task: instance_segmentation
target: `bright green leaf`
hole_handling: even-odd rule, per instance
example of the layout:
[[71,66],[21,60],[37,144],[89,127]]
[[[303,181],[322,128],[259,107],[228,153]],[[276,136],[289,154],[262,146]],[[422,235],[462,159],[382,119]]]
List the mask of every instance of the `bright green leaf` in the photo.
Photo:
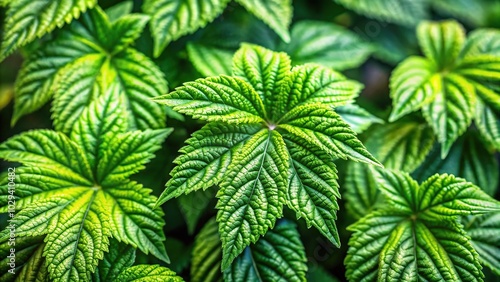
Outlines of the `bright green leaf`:
[[231,75],[232,71],[232,65],[231,65],[233,54],[229,51],[206,45],[189,42],[187,45],[187,50],[189,58],[192,63],[198,72],[199,72],[205,77],[221,75],[222,74]]
[[191,271],[191,282],[222,282],[222,275],[220,267],[222,258],[221,242],[219,236],[217,223],[214,218],[209,221],[205,225],[196,236],[193,251],[193,255]]
[[181,277],[177,276],[175,272],[165,267],[158,265],[136,265],[128,268],[119,275],[114,281],[119,282],[131,282],[135,281],[140,282],[155,282],[159,281],[180,282],[184,281]]
[[98,2],[94,0],[77,0],[73,1],[67,0],[60,0],[54,1],[50,0],[34,1],[21,0],[19,1],[12,1],[9,6],[5,19],[4,32],[2,40],[0,56],[0,61],[10,54],[16,49],[25,45],[61,26],[66,23],[70,23],[74,18],[77,18],[88,9],[93,7]]
[[98,282],[112,281],[117,278],[118,275],[133,264],[135,260],[135,256],[136,252],[132,246],[119,243],[117,240],[111,238],[109,246],[109,252],[105,253],[102,261],[100,262],[96,272],[93,273],[93,281]]

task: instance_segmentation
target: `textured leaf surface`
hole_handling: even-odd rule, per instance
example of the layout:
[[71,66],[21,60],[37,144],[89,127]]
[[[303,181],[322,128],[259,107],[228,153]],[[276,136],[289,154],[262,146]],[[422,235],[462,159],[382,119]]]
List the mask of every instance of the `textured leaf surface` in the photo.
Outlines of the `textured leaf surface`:
[[159,1],[153,0],[146,0],[143,5],[143,9],[145,13],[151,15],[151,22],[150,26],[154,41],[154,54],[157,58],[169,43],[185,35],[192,33],[215,19],[224,9],[229,0],[208,0],[204,1],[190,0],[163,0]]
[[[17,236],[22,237],[46,234],[43,255],[51,278],[55,281],[89,281],[98,263],[108,251],[109,236],[138,248],[145,253],[150,253],[165,261],[169,261],[163,246],[164,235],[162,231],[163,215],[161,211],[153,208],[156,198],[150,195],[151,191],[127,179],[130,175],[142,169],[159,145],[168,134],[170,130],[158,130],[126,132],[124,111],[109,111],[117,100],[105,100],[116,98],[117,93],[112,91],[92,102],[76,122],[78,127],[72,140],[62,133],[48,130],[29,131],[13,137],[0,145],[0,157],[9,161],[17,161],[26,166],[16,168],[16,204]],[[2,210],[6,211],[8,203],[6,196],[2,201]],[[7,195],[7,185],[2,185],[2,195]],[[4,230],[0,237],[7,235]]]
[[260,236],[265,234],[269,228],[273,227],[277,219],[282,216],[282,209],[284,202],[287,183],[288,159],[281,157],[286,155],[286,146],[278,132],[263,129],[252,137],[241,150],[230,171],[217,196],[219,200],[217,204],[219,211],[217,216],[223,249],[222,269],[226,269],[234,258],[251,242],[256,242]]
[[221,242],[219,236],[217,223],[214,218],[212,219],[205,224],[196,237],[193,250],[193,255],[191,271],[191,281],[196,282],[222,282],[223,278],[220,267],[221,266],[222,254]]
[[98,2],[94,0],[67,0],[53,1],[47,0],[31,2],[33,1],[20,1],[12,1],[9,6],[5,19],[4,32],[2,40],[0,55],[0,61],[10,54],[19,47],[21,47],[50,32],[54,29],[72,21],[74,18],[78,18],[80,14],[93,7]]
[[338,209],[337,199],[341,197],[338,190],[337,175],[337,170],[330,156],[311,146],[304,146],[289,139],[285,139],[285,143],[289,151],[291,164],[289,174],[287,200],[289,207],[296,212],[298,218],[303,217],[306,221],[309,227],[313,225],[327,238],[329,238],[335,246],[340,246],[340,241],[335,223],[336,217],[335,213]]
[[379,20],[392,22],[405,25],[415,25],[421,20],[426,17],[425,6],[425,1],[419,0],[415,1],[409,0],[390,0],[386,1],[380,0],[373,1],[365,0],[334,0],[337,2],[348,8],[353,10],[359,13]]
[[[3,240],[0,244],[0,253],[2,257],[0,269],[2,273],[0,276],[1,281],[14,281],[14,280],[26,282],[43,281],[48,281],[49,278],[47,268],[45,265],[45,260],[42,255],[44,245],[43,240],[43,236],[38,236],[34,237],[20,237],[10,240]],[[8,271],[11,269],[10,260],[8,256],[12,256],[10,249],[15,248],[15,262],[16,266],[14,269],[14,274]],[[8,228],[10,223],[5,227]]]
[[119,274],[129,267],[134,263],[136,251],[132,246],[119,243],[117,240],[111,239],[109,246],[109,252],[105,253],[102,260],[99,264],[99,266],[96,271],[93,275],[93,281],[99,282],[100,281],[112,281],[117,278]]
[[337,172],[332,162],[333,157],[349,158],[358,161],[374,164],[379,164],[357,138],[346,122],[334,111],[333,107],[352,103],[361,88],[361,84],[346,79],[343,75],[319,65],[304,65],[291,68],[291,62],[286,53],[272,51],[256,45],[243,44],[233,57],[232,76],[220,75],[185,83],[173,92],[158,98],[157,101],[196,118],[210,121],[207,125],[193,134],[177,159],[169,181],[157,205],[171,198],[216,185],[220,186],[217,203],[219,228],[222,246],[222,270],[227,269],[235,258],[247,247],[267,232],[282,215],[284,203],[296,212],[298,217],[304,217],[309,227],[314,226],[334,244],[340,245],[335,223],[338,197]]
[[143,282],[169,281],[174,282],[182,282],[184,281],[181,277],[177,276],[175,272],[165,267],[158,265],[136,265],[128,268],[119,275],[114,281],[126,282],[130,282],[134,281]]
[[109,84],[116,82],[124,96],[126,110],[128,114],[128,124],[131,129],[163,128],[165,120],[165,108],[153,102],[151,98],[167,92],[167,85],[159,68],[146,56],[129,47],[140,34],[148,19],[145,15],[129,14],[112,23],[98,6],[82,16],[81,20],[75,21],[51,41],[29,56],[22,68],[16,82],[15,97],[15,108],[12,121],[13,125],[21,116],[39,109],[54,95],[55,99],[52,110],[55,118],[55,127],[67,134],[83,110],[92,101],[104,93]]
[[368,58],[372,51],[373,47],[354,33],[340,26],[331,23],[316,21],[300,21],[293,26],[291,32],[291,41],[287,44],[282,44],[281,48],[290,55],[294,64],[315,63],[338,70],[342,70],[356,67],[362,64]]
[[388,201],[377,211],[372,212],[348,228],[355,232],[350,240],[348,254],[345,261],[347,269],[346,276],[351,281],[416,281],[420,280],[433,281],[484,281],[477,254],[468,238],[462,225],[458,223],[458,216],[475,213],[483,214],[500,209],[500,203],[488,196],[477,187],[461,179],[446,174],[433,176],[419,186],[408,174],[387,170],[378,174],[381,188]]
[[391,77],[391,96],[393,100],[393,109],[390,119],[392,121],[421,108],[426,121],[431,125],[441,144],[441,156],[444,158],[457,138],[462,135],[475,119],[480,132],[493,148],[498,147],[498,122],[496,118],[500,109],[497,85],[500,80],[500,56],[498,52],[500,39],[500,33],[494,30],[484,29],[473,32],[466,38],[464,28],[455,21],[448,20],[440,22],[423,22],[418,26],[417,33],[420,46],[426,58],[418,57],[412,57],[402,62],[396,69]]
[[472,245],[478,253],[482,264],[490,268],[495,274],[500,275],[500,237],[496,235],[500,232],[500,212],[477,216],[471,216],[464,218],[463,223],[468,236],[470,236]]
[[246,248],[245,250],[224,273],[225,281],[241,282],[246,281],[305,281],[305,276],[307,269],[305,252],[294,224],[287,222],[279,222],[276,227],[254,244]]

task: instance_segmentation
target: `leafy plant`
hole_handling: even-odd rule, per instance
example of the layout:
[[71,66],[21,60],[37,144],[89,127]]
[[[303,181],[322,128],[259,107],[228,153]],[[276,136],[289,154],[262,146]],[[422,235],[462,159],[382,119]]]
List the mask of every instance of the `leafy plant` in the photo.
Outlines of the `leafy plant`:
[[[0,146],[0,156],[10,161],[22,162],[25,166],[16,169],[16,207],[18,211],[13,221],[17,238],[39,238],[34,236],[45,235],[42,245],[44,263],[48,269],[48,275],[56,281],[89,280],[103,254],[108,251],[109,237],[113,237],[120,241],[138,248],[147,253],[151,253],[167,263],[169,260],[162,242],[165,238],[161,229],[164,224],[162,211],[153,208],[156,198],[150,195],[150,190],[142,187],[139,183],[128,179],[131,175],[144,168],[144,164],[150,160],[162,141],[172,131],[167,129],[125,132],[128,127],[123,108],[123,95],[118,92],[118,87],[114,87],[106,94],[94,102],[82,113],[69,137],[62,133],[49,130],[36,130],[23,133],[8,140]],[[8,196],[7,185],[2,185],[2,211],[7,211]],[[0,239],[5,243],[10,237],[10,230],[6,229],[1,234]],[[30,263],[30,260],[42,259],[40,255],[28,259],[25,263]]]
[[210,0],[106,1],[84,0],[0,0],[0,14],[4,15],[0,51],[0,281],[218,281],[485,281],[500,281],[500,204],[499,200],[500,100],[500,3],[486,0],[354,0]]
[[500,210],[500,202],[494,200],[477,187],[463,180],[450,175],[434,175],[420,185],[405,173],[384,171],[378,175],[379,188],[385,196],[386,201],[384,207],[372,212],[350,227],[354,232],[349,242],[350,248],[346,258],[347,276],[350,281],[370,281],[375,279],[381,281],[415,281],[423,279],[429,281],[482,281],[483,276],[476,252],[459,220],[460,215],[480,214]]
[[304,217],[310,226],[314,225],[336,245],[340,244],[333,211],[339,209],[336,200],[339,196],[333,157],[360,161],[377,164],[376,160],[368,153],[350,128],[332,108],[352,102],[360,89],[358,84],[331,70],[317,65],[306,65],[291,69],[290,59],[283,53],[274,53],[258,46],[244,45],[233,57],[233,76],[212,77],[188,83],[167,95],[156,98],[158,102],[163,103],[178,111],[210,122],[187,141],[188,145],[181,150],[183,154],[175,161],[178,165],[172,172],[172,178],[166,185],[166,189],[159,199],[159,205],[171,198],[221,183],[217,203],[219,228],[223,249],[222,269],[226,269],[237,255],[247,246],[266,233],[282,215],[282,208],[285,204],[297,213],[297,217]]

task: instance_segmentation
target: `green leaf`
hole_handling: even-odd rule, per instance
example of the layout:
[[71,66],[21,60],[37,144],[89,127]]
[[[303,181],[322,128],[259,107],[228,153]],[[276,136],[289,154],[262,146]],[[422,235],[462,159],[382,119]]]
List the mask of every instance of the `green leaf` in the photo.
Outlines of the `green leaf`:
[[52,110],[55,118],[55,127],[67,134],[82,111],[93,100],[104,93],[109,84],[116,82],[125,98],[126,109],[129,114],[128,121],[130,129],[164,128],[166,108],[153,102],[151,98],[167,92],[167,86],[161,71],[149,58],[133,49],[129,46],[140,34],[148,18],[143,15],[127,15],[112,23],[98,6],[84,15],[80,21],[76,21],[66,28],[52,41],[44,45],[27,59],[16,82],[15,97],[15,107],[12,125],[22,116],[38,109],[54,95],[55,99]]
[[22,1],[12,1],[9,6],[5,19],[4,34],[2,40],[0,56],[0,61],[10,54],[16,49],[23,46],[48,33],[55,29],[56,27],[60,27],[78,17],[88,9],[93,7],[98,2],[94,0],[81,0],[71,1],[67,0],[53,1],[47,0],[31,2],[33,1],[20,0]]
[[263,117],[268,117],[272,120],[278,120],[278,115],[283,114],[276,107],[276,103],[280,96],[281,87],[285,82],[291,69],[291,60],[284,52],[277,53],[256,45],[243,44],[241,48],[236,52],[233,58],[233,75],[241,78],[255,89],[264,103],[264,107],[269,111],[264,113]]
[[[128,179],[130,175],[144,168],[144,164],[150,159],[170,130],[155,130],[126,132],[124,111],[110,111],[110,107],[117,104],[118,100],[105,100],[116,98],[117,91],[109,90],[106,95],[91,103],[77,122],[76,139],[71,139],[62,133],[48,130],[40,130],[25,132],[8,140],[0,145],[0,157],[10,161],[18,161],[25,165],[16,169],[16,224],[17,236],[21,237],[46,234],[43,253],[50,277],[55,281],[83,280],[88,282],[99,261],[103,259],[104,253],[108,251],[109,239],[112,236],[118,240],[138,248],[146,254],[150,252],[161,260],[168,261],[163,242],[163,212],[153,209],[156,198],[150,195],[151,191]],[[4,197],[1,210],[7,211],[8,197]],[[8,195],[7,185],[2,185],[2,195]],[[7,233],[3,232],[0,237],[6,238]]]
[[475,114],[474,118],[479,132],[484,139],[495,149],[500,150],[500,119],[499,114],[495,112],[492,108],[486,105],[481,99],[476,99],[476,107]]
[[325,153],[312,146],[304,146],[292,139],[285,139],[285,143],[289,151],[291,163],[288,182],[287,204],[289,208],[296,212],[298,218],[302,217],[306,220],[308,227],[314,226],[337,247],[341,246],[337,229],[335,223],[338,208],[337,199],[341,197],[338,190],[337,175],[337,171],[332,158]]
[[175,272],[165,267],[158,265],[136,265],[128,268],[124,271],[113,281],[120,282],[130,282],[134,281],[143,282],[169,281],[170,282],[182,282],[184,281],[181,277],[177,276]]
[[245,250],[224,273],[224,280],[233,282],[254,281],[305,281],[307,268],[306,262],[305,251],[294,224],[289,222],[284,221],[277,224],[276,227],[254,244],[246,248]]
[[337,107],[335,108],[335,112],[340,115],[343,120],[350,126],[353,131],[357,133],[361,133],[373,124],[378,123],[384,123],[383,120],[373,115],[363,108],[355,104],[348,104],[343,106]]
[[378,187],[377,179],[370,167],[362,163],[351,162],[347,165],[346,172],[343,195],[346,201],[346,208],[349,214],[353,216],[356,219],[360,219],[375,209],[381,204],[382,197]]
[[221,241],[220,240],[218,230],[218,226],[214,217],[213,219],[209,220],[196,236],[192,255],[191,280],[193,282],[223,282],[222,275],[220,268],[222,257]]
[[111,239],[109,246],[109,252],[105,253],[103,259],[100,263],[96,271],[93,275],[93,281],[99,282],[100,281],[112,281],[117,278],[118,275],[133,264],[135,260],[135,250],[131,245],[120,244],[116,239]]
[[150,26],[154,41],[154,56],[158,57],[170,42],[176,40],[182,36],[189,34],[203,27],[220,15],[230,0],[208,0],[204,1],[186,0],[163,0],[159,1],[151,0],[146,0],[143,5],[143,9],[146,14],[151,15],[151,21]]
[[256,242],[260,236],[265,234],[269,228],[273,227],[277,219],[282,216],[282,208],[285,203],[285,196],[287,184],[288,159],[281,157],[286,155],[286,146],[279,132],[262,129],[244,144],[229,170],[228,176],[222,184],[217,196],[219,200],[217,204],[219,229],[223,246],[223,254],[222,269],[226,269],[237,256],[252,242]]
[[108,250],[109,242],[108,238],[111,234],[109,223],[109,212],[104,212],[107,208],[103,205],[104,199],[104,195],[97,190],[91,191],[90,189],[86,193],[75,200],[60,212],[57,226],[49,233],[45,239],[46,246],[44,249],[44,254],[49,272],[51,278],[57,281],[63,281],[80,280],[87,281],[91,278],[90,273],[94,272],[99,260],[103,259],[103,253]]
[[383,21],[387,21],[404,25],[415,25],[427,16],[425,9],[425,1],[417,0],[418,1],[406,0],[385,0],[387,1],[379,0],[374,1],[364,0],[334,0],[338,3],[354,11],[363,15]]
[[302,139],[309,144],[314,146],[324,151],[337,158],[350,159],[377,165],[380,163],[366,150],[360,141],[356,138],[355,134],[345,122],[331,108],[318,104],[306,104],[295,108],[283,117],[284,123],[278,126],[285,130],[287,135]]
[[442,81],[440,76],[435,74],[437,70],[434,64],[428,60],[418,57],[410,57],[397,66],[393,72],[390,80],[391,98],[394,100],[393,107],[389,121],[394,121],[407,114],[417,110],[432,101],[442,87]]
[[233,123],[260,123],[264,114],[264,107],[262,100],[258,99],[258,95],[254,89],[242,79],[235,77],[223,76],[205,78],[199,79],[194,82],[190,82],[184,83],[184,86],[178,87],[175,91],[163,96],[158,97],[154,100],[160,103],[165,104],[182,113],[191,115],[195,118],[211,121],[219,121]]
[[232,61],[233,53],[229,51],[206,45],[189,42],[187,45],[187,50],[189,59],[199,73],[206,77],[213,76],[221,75],[222,74],[227,75],[231,75],[232,71],[232,67],[231,63]]
[[500,230],[500,213],[496,212],[478,216],[471,216],[463,218],[463,223],[468,236],[470,236],[472,245],[479,255],[479,258],[483,264],[492,270],[496,275],[500,275],[500,237],[497,235]]
[[[172,178],[167,182],[165,190],[160,197],[157,204],[159,205],[165,202],[169,199],[200,189],[206,189],[214,185],[218,184],[226,173],[229,165],[237,152],[239,152],[244,142],[248,140],[252,135],[259,131],[260,127],[255,125],[238,126],[219,123],[209,123],[200,130],[195,132],[190,139],[186,140],[187,145],[181,149],[182,155],[173,161],[178,165],[171,172]],[[211,154],[205,154],[208,150]]]
[[[267,232],[283,214],[283,207],[285,203],[300,216],[304,217],[309,226],[315,226],[331,241],[339,245],[334,213],[338,208],[336,201],[338,197],[337,172],[331,161],[333,157],[348,158],[373,164],[378,164],[339,115],[334,112],[333,107],[350,103],[360,90],[360,85],[325,67],[314,65],[298,66],[291,70],[290,58],[284,53],[277,53],[255,45],[243,44],[233,57],[233,76],[220,75],[187,83],[157,100],[193,117],[210,121],[207,125],[197,132],[187,141],[188,145],[181,149],[181,156],[176,159],[177,166],[172,170],[172,176],[157,204],[185,193],[218,185],[220,189],[217,195],[218,222],[222,245],[222,269],[226,269],[243,250]],[[331,167],[323,169],[323,163]],[[302,199],[306,194],[309,199]]]
[[452,68],[458,56],[465,41],[465,30],[458,22],[451,20],[438,22],[431,22],[427,21],[420,23],[417,29],[417,33],[419,44],[423,52],[428,59],[441,69]]
[[273,29],[281,38],[285,42],[290,42],[290,35],[288,29],[292,19],[293,13],[292,1],[290,0],[235,0],[240,4],[246,9]]
[[500,111],[499,95],[495,85],[500,81],[500,59],[498,51],[498,43],[500,39],[500,33],[490,30],[481,30],[471,33],[466,40],[464,28],[458,23],[450,20],[439,22],[424,22],[420,24],[417,31],[420,45],[424,54],[428,58],[412,57],[406,60],[397,67],[391,78],[391,95],[394,107],[389,120],[393,121],[406,114],[422,108],[423,114],[427,121],[433,128],[442,146],[442,158],[444,158],[457,138],[465,132],[475,117],[482,134],[495,147],[496,130],[494,116],[495,112],[489,112],[487,108],[491,107],[493,111]]
[[383,164],[385,168],[398,170],[408,172],[412,172],[420,165],[431,150],[435,140],[435,136],[429,126],[415,122],[401,120],[393,123],[375,126],[367,132],[365,145],[368,150]]
[[444,216],[459,215],[480,214],[493,211],[500,209],[500,203],[495,201],[478,187],[469,182],[451,175],[442,174],[444,175],[434,175],[420,185],[420,195],[419,210],[428,215],[437,215]]
[[296,66],[290,74],[286,84],[282,87],[278,99],[277,106],[281,114],[285,113],[300,105],[310,103],[321,103],[328,106],[337,107],[352,103],[362,89],[362,84],[348,79],[343,75],[328,68],[319,65],[307,64],[306,65]]
[[326,22],[305,20],[297,22],[292,28],[291,33],[291,41],[287,44],[280,45],[280,48],[290,55],[294,64],[315,63],[337,70],[342,70],[357,67],[363,63],[370,55],[373,49],[371,45],[363,40],[357,35],[341,26]]
[[459,215],[480,214],[500,210],[500,203],[487,195],[474,185],[451,175],[434,175],[419,186],[407,173],[386,170],[377,175],[381,185],[381,190],[386,196],[387,202],[379,210],[372,212],[348,228],[354,232],[349,242],[349,249],[345,262],[347,269],[346,276],[351,281],[415,281],[419,280],[432,281],[484,281],[477,254],[468,238],[462,225],[458,223]]
[[433,8],[442,14],[449,15],[464,21],[466,23],[476,26],[484,25],[486,21],[485,8],[483,2],[479,2],[463,0],[452,0],[454,1],[446,0],[442,0],[438,1],[434,1],[430,2]]

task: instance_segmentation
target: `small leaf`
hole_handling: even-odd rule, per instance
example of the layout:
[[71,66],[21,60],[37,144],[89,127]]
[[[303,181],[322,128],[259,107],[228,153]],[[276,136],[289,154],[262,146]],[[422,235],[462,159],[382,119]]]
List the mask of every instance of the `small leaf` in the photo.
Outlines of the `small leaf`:
[[292,2],[291,0],[235,0],[240,4],[246,9],[273,29],[281,38],[285,42],[290,42],[290,35],[288,29],[291,22],[293,13]]
[[294,64],[296,65],[308,63],[317,63],[339,71],[356,67],[362,64],[369,56],[373,50],[371,44],[362,40],[359,36],[341,26],[326,22],[304,20],[298,22],[292,27],[291,34],[291,41],[287,44],[282,44],[280,48],[289,54]]
[[153,0],[146,0],[142,8],[145,13],[151,16],[150,28],[154,39],[154,56],[158,57],[170,42],[176,40],[182,36],[192,33],[215,19],[225,8],[229,0],[207,0],[203,1],[187,0],[163,0],[159,1]]
[[124,271],[113,281],[120,282],[130,282],[134,281],[149,282],[165,281],[174,282],[182,282],[184,281],[181,277],[177,276],[175,272],[165,267],[158,265],[136,265],[128,268]]
[[256,281],[305,281],[305,276],[307,269],[305,251],[294,224],[285,221],[278,223],[276,227],[254,244],[246,248],[245,250],[224,273],[224,280],[233,282]]
[[80,14],[93,7],[98,2],[95,0],[80,0],[72,1],[68,0],[54,1],[47,0],[37,1],[19,0],[21,1],[12,1],[9,6],[5,19],[4,34],[2,40],[0,56],[0,61],[10,54],[16,49],[25,45],[61,26],[72,21],[74,18],[78,18]]
[[256,242],[260,236],[265,234],[269,228],[273,227],[277,219],[281,217],[287,185],[288,159],[282,159],[286,152],[286,147],[280,134],[275,131],[270,131],[263,129],[256,134],[244,145],[230,169],[229,174],[222,184],[217,196],[219,200],[217,204],[218,213],[217,218],[223,249],[222,270],[226,269],[237,256],[252,242]]

